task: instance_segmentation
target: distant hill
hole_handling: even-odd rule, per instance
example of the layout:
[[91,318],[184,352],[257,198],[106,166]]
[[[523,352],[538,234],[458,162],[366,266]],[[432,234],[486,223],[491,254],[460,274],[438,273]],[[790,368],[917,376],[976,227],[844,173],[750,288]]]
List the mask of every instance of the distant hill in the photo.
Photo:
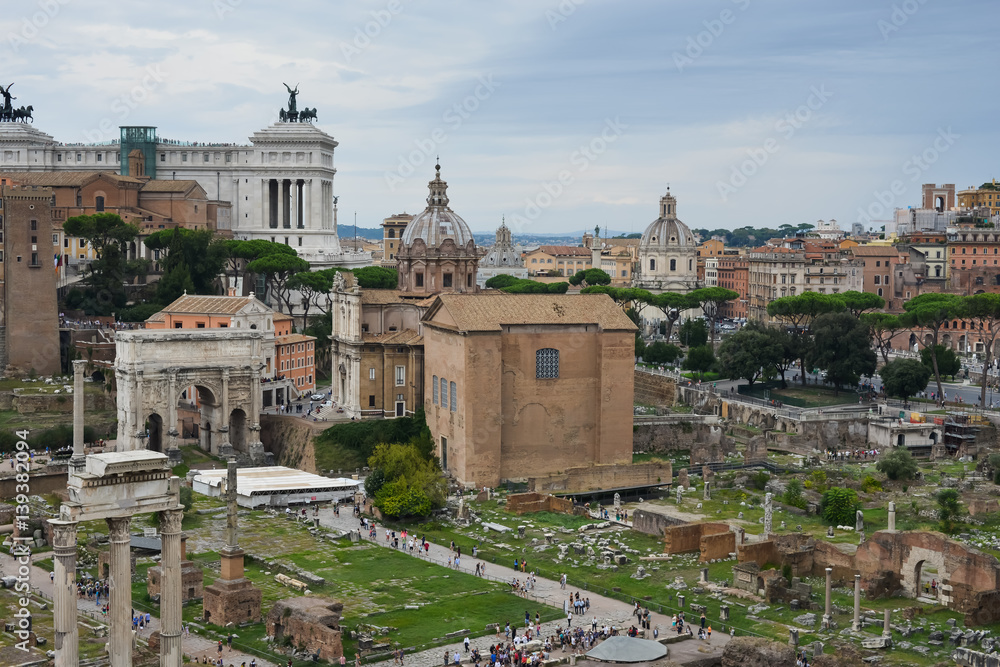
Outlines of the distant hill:
[[[357,227],[357,237],[376,241],[383,239],[383,231],[381,227],[377,228],[371,228]],[[354,225],[338,224],[338,235],[343,238],[352,238],[356,235]]]

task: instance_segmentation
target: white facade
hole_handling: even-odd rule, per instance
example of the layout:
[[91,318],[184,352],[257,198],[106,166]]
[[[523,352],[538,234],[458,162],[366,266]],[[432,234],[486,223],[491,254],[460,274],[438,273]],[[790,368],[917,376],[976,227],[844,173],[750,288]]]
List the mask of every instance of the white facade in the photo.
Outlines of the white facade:
[[677,218],[676,200],[669,192],[660,199],[659,217],[646,228],[640,243],[638,269],[635,273],[635,286],[655,292],[678,292],[685,293],[698,287],[697,272],[697,243],[689,228]]
[[843,239],[846,235],[834,218],[828,221],[818,220],[814,228],[810,233],[818,235],[821,238],[827,240],[838,240]]
[[[196,180],[205,190],[209,199],[231,202],[232,227],[235,238],[271,240],[288,244],[316,268],[335,266],[360,267],[372,264],[371,253],[344,251],[340,245],[336,227],[336,209],[334,201],[334,153],[338,143],[333,137],[310,124],[278,122],[253,134],[247,145],[186,142],[158,139],[155,146],[155,165],[147,165],[147,172],[162,180]],[[61,144],[48,134],[22,123],[0,124],[0,171],[121,171],[120,145],[117,141],[100,144]]]

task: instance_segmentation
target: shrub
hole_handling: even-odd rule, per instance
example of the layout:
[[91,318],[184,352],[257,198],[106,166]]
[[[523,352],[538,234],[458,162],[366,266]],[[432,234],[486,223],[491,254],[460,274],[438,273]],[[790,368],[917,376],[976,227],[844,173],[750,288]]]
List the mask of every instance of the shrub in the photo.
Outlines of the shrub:
[[884,474],[891,480],[909,480],[914,478],[917,472],[918,467],[916,462],[907,448],[903,447],[897,447],[882,457],[880,461],[876,464],[876,469]]
[[823,519],[832,525],[851,525],[855,522],[856,513],[861,507],[855,490],[839,487],[833,487],[826,490],[823,494],[820,506],[820,512]]
[[759,491],[763,491],[766,487],[767,484],[770,479],[770,475],[766,472],[761,470],[754,473],[750,476],[750,483],[753,488]]
[[960,514],[961,510],[959,502],[959,493],[954,489],[943,489],[937,493],[936,499],[939,507],[939,516],[941,523],[942,530],[947,533],[953,532],[954,528],[954,518]]
[[811,487],[817,492],[822,494],[827,490],[828,486],[826,472],[821,470],[812,471],[811,478],[812,483]]
[[181,486],[179,493],[179,502],[183,507],[185,512],[190,511],[193,506],[193,491],[191,487],[187,486]]
[[867,475],[863,480],[861,486],[863,492],[868,493],[882,491],[882,483],[871,475]]
[[802,493],[802,485],[797,479],[792,479],[788,484],[781,500],[786,504],[803,509],[806,507],[806,500]]

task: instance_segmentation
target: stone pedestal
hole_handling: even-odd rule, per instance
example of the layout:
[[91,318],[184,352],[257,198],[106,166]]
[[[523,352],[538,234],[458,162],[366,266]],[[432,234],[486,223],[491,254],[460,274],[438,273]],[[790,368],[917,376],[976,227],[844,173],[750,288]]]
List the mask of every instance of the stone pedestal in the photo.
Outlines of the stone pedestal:
[[204,589],[203,605],[206,621],[223,627],[231,622],[235,624],[246,622],[259,622],[261,616],[262,592],[254,587],[244,576],[243,549],[226,547],[220,552],[221,562],[221,577]]
[[130,530],[131,516],[106,519],[110,535],[110,633],[109,650],[111,667],[131,667],[133,645],[131,623],[132,598],[131,593]]
[[860,585],[861,577],[860,573],[855,575],[854,590],[854,604],[852,629],[857,632],[861,630],[860,621]]
[[825,598],[825,612],[822,621],[822,627],[825,629],[832,629],[832,567],[827,567],[825,571],[826,575]]
[[77,555],[77,524],[73,522],[50,520],[53,529],[54,577],[53,597],[54,603],[54,648],[56,655],[55,661],[56,667],[75,667],[78,663],[78,653],[79,641],[77,617],[77,598],[75,570]]
[[161,598],[160,604],[161,614],[160,645],[161,667],[181,667],[183,663],[183,655],[181,645],[182,622],[181,563],[181,524],[183,517],[183,509],[165,511],[161,513],[161,563],[163,574]]
[[889,502],[888,513],[888,531],[896,531],[895,523],[896,517],[895,506],[894,502]]

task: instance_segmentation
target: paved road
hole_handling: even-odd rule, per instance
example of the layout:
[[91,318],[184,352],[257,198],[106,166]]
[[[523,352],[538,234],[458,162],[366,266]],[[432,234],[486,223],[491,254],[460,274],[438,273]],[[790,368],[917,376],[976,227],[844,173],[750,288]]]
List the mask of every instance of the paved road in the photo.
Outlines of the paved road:
[[[595,618],[599,626],[605,623],[627,627],[632,625],[635,619],[630,604],[574,587],[571,570],[567,569],[568,581],[566,589],[562,588],[559,582],[538,577],[535,588],[529,598],[561,609],[571,593],[579,591],[582,597],[589,597],[591,604],[590,611],[581,617],[574,616],[572,626],[589,626]],[[460,562],[460,570],[474,575],[477,563],[485,566],[487,577],[510,581],[515,577],[523,581],[526,575],[508,567],[471,558],[468,553],[463,553]],[[463,642],[431,649],[406,657],[406,665],[418,667],[431,667],[442,664],[445,647],[453,654],[456,650],[465,657]],[[348,508],[336,518],[331,507],[319,511],[320,526],[338,530],[351,530],[359,527],[359,523]],[[451,554],[450,546],[432,544],[427,556],[419,556],[447,568]],[[693,652],[701,657],[720,656],[729,636],[718,632],[711,642],[712,651],[708,653]],[[491,634],[474,640],[471,645],[487,655],[488,646],[498,640]],[[556,621],[542,624],[542,634],[547,636],[556,634],[557,630],[565,627],[566,618]],[[659,627],[660,634],[670,627],[670,619],[660,614],[651,614],[651,627]],[[389,548],[384,536],[386,530],[380,526],[376,530],[377,543],[385,548]],[[686,653],[693,646],[704,646],[702,642],[691,640],[682,643],[686,647],[680,654]],[[388,660],[376,665],[382,667],[391,664]],[[523,623],[523,617],[510,621]],[[502,622],[507,619],[497,619]]]

